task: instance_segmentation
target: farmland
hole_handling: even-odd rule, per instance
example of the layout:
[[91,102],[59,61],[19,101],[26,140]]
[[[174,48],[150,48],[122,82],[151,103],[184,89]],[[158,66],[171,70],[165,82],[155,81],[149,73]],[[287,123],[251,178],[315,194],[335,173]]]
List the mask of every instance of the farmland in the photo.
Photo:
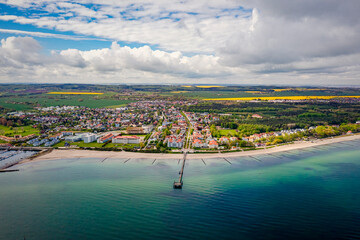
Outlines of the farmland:
[[[35,107],[61,106],[65,105],[82,106],[93,108],[98,108],[114,106],[122,106],[134,101],[133,98],[126,96],[120,96],[110,88],[105,91],[98,91],[104,88],[88,86],[88,87],[73,85],[70,87],[66,85],[0,85],[0,89],[1,93],[0,98],[0,106],[6,109],[18,111],[29,110]],[[64,90],[64,88],[68,91],[55,91],[58,90]]]
[[220,98],[204,99],[202,100],[211,101],[220,101],[218,100],[227,101],[241,101],[260,100],[266,101],[269,100],[306,100],[321,99],[325,99],[344,98],[360,98],[360,96],[279,96],[275,97],[253,97],[233,98]]
[[189,87],[180,87],[172,91],[160,91],[159,95],[170,96],[174,96],[188,98],[207,100],[207,99],[226,100],[244,100],[241,98],[251,98],[253,99],[269,97],[289,97],[296,96],[300,97],[315,96],[360,96],[360,92],[359,89],[339,88],[338,89],[332,88],[325,89],[323,88],[315,89],[317,88],[295,88],[279,89],[260,87],[240,87],[236,86],[232,87],[214,88],[199,88],[193,87],[187,86]]
[[7,108],[19,111],[20,110],[27,110],[31,109],[35,107],[42,107],[55,106],[60,105],[83,106],[93,108],[99,108],[111,106],[122,106],[133,101],[127,100],[119,100],[108,98],[103,98],[99,99],[90,95],[68,95],[56,97],[54,96],[49,96],[45,94],[40,95],[19,97],[5,98],[0,98],[0,105]]
[[270,100],[275,99],[318,99],[316,98],[327,99],[337,97],[360,96],[360,89],[350,88],[308,88],[304,87],[300,88],[292,88],[268,86],[230,86],[208,85],[108,85],[62,84],[55,85],[45,84],[21,85],[5,84],[0,86],[0,105],[3,111],[15,111],[30,110],[36,107],[61,106],[67,105],[76,106],[82,106],[92,108],[115,108],[123,106],[129,103],[144,100],[166,100],[177,99],[216,100],[233,101],[240,100],[244,101],[256,99]]

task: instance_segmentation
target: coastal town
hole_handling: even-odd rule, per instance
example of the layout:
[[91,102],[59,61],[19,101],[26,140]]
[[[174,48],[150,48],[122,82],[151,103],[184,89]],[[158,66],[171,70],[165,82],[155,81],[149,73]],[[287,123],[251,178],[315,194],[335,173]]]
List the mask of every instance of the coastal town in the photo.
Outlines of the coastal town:
[[171,239],[184,240],[247,240],[360,239],[360,0],[272,0],[174,0],[170,1],[96,0],[0,0],[0,240],[49,240],[155,240]]
[[[20,123],[24,122],[31,123],[31,127],[39,131],[23,136],[19,128],[14,129],[19,133],[12,136],[0,135],[1,145],[6,146],[31,147],[46,147],[64,149],[85,149],[125,151],[160,152],[180,152],[187,148],[191,152],[243,151],[249,149],[262,148],[299,140],[310,140],[320,133],[318,130],[323,128],[327,131],[335,131],[343,126],[336,125],[328,126],[311,126],[307,128],[296,128],[282,129],[278,131],[259,130],[249,134],[245,134],[237,129],[223,127],[218,123],[232,115],[225,113],[189,112],[184,110],[184,106],[197,105],[197,101],[184,101],[146,100],[131,103],[125,106],[116,108],[91,108],[75,106],[62,106],[40,107],[30,111],[9,112],[6,117],[16,119]],[[342,131],[342,134],[352,134],[360,129],[360,122],[358,121],[351,126],[354,130]],[[248,117],[255,119],[263,119],[262,115],[254,114]],[[6,118],[2,118],[1,123],[9,125]]]

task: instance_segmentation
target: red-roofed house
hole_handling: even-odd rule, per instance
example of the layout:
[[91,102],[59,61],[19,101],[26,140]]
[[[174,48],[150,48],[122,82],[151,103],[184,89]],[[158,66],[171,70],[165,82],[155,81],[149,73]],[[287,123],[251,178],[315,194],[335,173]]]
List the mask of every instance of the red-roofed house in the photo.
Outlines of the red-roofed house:
[[211,148],[218,148],[218,144],[215,140],[211,140],[208,145],[210,149]]
[[106,134],[105,136],[101,137],[96,141],[99,143],[105,143],[111,140],[114,136],[111,132],[110,134]]
[[229,138],[224,136],[220,138],[219,141],[221,144],[225,144],[229,143]]
[[199,148],[203,146],[202,142],[200,141],[202,140],[196,139],[193,141],[193,147],[195,147]]
[[261,115],[257,114],[253,114],[252,117],[253,118],[261,118],[259,119],[263,118]]

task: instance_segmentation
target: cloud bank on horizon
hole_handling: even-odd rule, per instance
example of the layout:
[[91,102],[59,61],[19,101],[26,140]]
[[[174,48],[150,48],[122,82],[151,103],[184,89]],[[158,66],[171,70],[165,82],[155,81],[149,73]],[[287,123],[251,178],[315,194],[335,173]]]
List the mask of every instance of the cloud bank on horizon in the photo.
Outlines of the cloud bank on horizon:
[[0,0],[0,83],[34,82],[41,83],[116,83],[124,84],[139,83],[162,83],[167,84],[188,83],[235,84],[329,85],[360,85],[360,19],[357,14],[360,9],[360,1],[356,0],[292,0],[251,0],[172,0],[143,1],[91,0],[48,0],[44,1],[24,0]]

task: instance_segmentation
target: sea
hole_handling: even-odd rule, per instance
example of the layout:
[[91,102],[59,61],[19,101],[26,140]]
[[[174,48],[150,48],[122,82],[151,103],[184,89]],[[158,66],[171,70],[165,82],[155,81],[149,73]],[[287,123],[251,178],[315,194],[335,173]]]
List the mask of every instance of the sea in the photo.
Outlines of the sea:
[[21,171],[0,174],[0,239],[8,240],[23,239],[29,240],[62,239],[235,239],[360,239],[360,141],[356,140],[272,154],[225,158],[220,157],[186,160],[182,189],[173,189],[173,182],[178,179],[182,161],[169,155],[169,159],[101,159],[97,158],[36,161],[10,167]]

